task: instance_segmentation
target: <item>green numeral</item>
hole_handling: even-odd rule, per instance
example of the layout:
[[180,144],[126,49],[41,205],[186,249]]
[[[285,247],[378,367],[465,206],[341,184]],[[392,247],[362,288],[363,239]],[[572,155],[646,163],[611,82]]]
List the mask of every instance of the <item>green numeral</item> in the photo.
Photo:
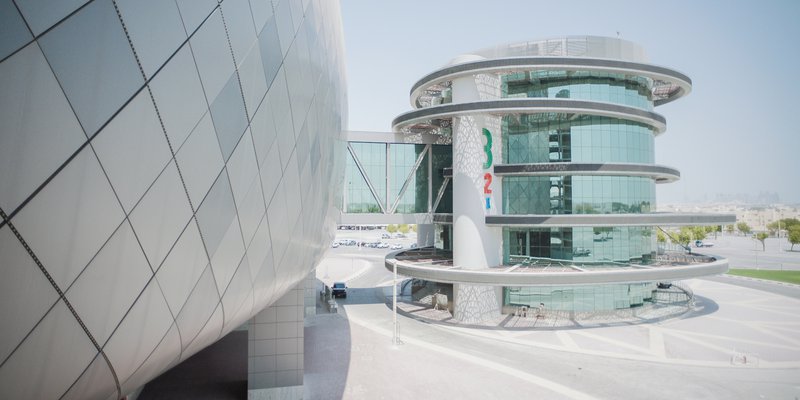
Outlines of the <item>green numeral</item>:
[[492,139],[491,132],[487,129],[483,127],[483,133],[486,138],[486,144],[484,147],[484,151],[486,155],[486,161],[483,165],[483,169],[489,169],[492,165],[493,159],[491,150],[492,144]]

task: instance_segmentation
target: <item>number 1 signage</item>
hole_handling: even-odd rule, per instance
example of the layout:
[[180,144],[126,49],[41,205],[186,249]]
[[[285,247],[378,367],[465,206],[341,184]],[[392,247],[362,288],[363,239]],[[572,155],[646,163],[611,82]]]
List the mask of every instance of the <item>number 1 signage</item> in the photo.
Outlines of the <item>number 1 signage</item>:
[[[483,149],[486,156],[486,160],[483,165],[483,170],[491,170],[493,161],[492,148],[492,133],[484,127],[482,131],[486,139],[486,144]],[[485,209],[487,210],[491,209],[491,198],[492,190],[490,187],[494,176],[488,171],[484,173],[484,187]]]

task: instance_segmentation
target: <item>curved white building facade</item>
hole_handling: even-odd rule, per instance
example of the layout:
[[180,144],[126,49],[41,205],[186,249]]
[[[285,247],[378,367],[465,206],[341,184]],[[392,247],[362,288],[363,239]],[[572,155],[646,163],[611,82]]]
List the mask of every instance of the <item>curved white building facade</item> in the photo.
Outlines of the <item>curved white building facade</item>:
[[577,36],[508,44],[457,57],[450,64],[420,79],[411,89],[411,103],[416,110],[401,115],[392,122],[394,131],[411,135],[434,134],[452,137],[452,170],[444,173],[452,179],[452,214],[434,215],[441,249],[452,251],[452,261],[445,266],[403,261],[402,254],[388,263],[398,261],[404,274],[434,281],[453,283],[455,318],[474,323],[498,314],[506,305],[535,306],[545,302],[548,307],[573,311],[598,311],[635,306],[648,299],[657,282],[725,272],[728,262],[711,257],[691,257],[680,266],[661,255],[656,242],[657,230],[664,226],[728,224],[736,219],[731,215],[667,214],[655,213],[655,185],[675,181],[681,176],[675,168],[655,164],[654,139],[666,130],[666,119],[654,111],[655,107],[683,97],[691,91],[691,80],[681,72],[647,63],[642,47],[616,38]]
[[343,166],[342,128],[346,125],[346,103],[341,21],[338,1],[318,0],[141,1],[137,0],[17,1],[0,1],[0,212],[0,399],[115,399],[124,396],[242,324],[304,279],[317,263],[334,232],[337,182]]

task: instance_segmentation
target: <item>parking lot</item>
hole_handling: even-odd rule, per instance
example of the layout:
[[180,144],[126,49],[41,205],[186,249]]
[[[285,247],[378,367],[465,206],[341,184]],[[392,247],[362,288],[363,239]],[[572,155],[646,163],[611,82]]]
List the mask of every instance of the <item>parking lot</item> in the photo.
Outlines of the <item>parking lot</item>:
[[791,245],[786,238],[766,238],[763,248],[760,242],[750,237],[738,236],[719,235],[715,238],[711,236],[703,242],[713,242],[713,247],[693,248],[693,252],[724,257],[728,259],[730,268],[735,269],[763,269],[786,270],[800,270],[800,245],[794,245],[794,251],[790,251]]

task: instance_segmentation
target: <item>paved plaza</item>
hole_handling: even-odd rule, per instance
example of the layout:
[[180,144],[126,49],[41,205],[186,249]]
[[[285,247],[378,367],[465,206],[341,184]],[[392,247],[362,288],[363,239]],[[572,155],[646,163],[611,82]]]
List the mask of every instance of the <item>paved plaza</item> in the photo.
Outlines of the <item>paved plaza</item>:
[[[484,398],[657,399],[800,399],[800,287],[761,282],[759,289],[749,288],[750,280],[733,278],[696,279],[683,282],[696,293],[695,309],[678,317],[651,323],[605,323],[599,320],[571,329],[523,328],[508,319],[501,325],[477,328],[448,323],[446,315],[417,304],[400,303],[405,312],[398,314],[401,345],[392,345],[391,275],[383,266],[383,250],[343,248],[332,250],[317,272],[321,282],[348,281],[348,299],[339,299],[339,314],[321,314],[306,320],[306,399]],[[773,293],[770,289],[779,287],[793,296]],[[723,241],[718,249],[726,250]]]

